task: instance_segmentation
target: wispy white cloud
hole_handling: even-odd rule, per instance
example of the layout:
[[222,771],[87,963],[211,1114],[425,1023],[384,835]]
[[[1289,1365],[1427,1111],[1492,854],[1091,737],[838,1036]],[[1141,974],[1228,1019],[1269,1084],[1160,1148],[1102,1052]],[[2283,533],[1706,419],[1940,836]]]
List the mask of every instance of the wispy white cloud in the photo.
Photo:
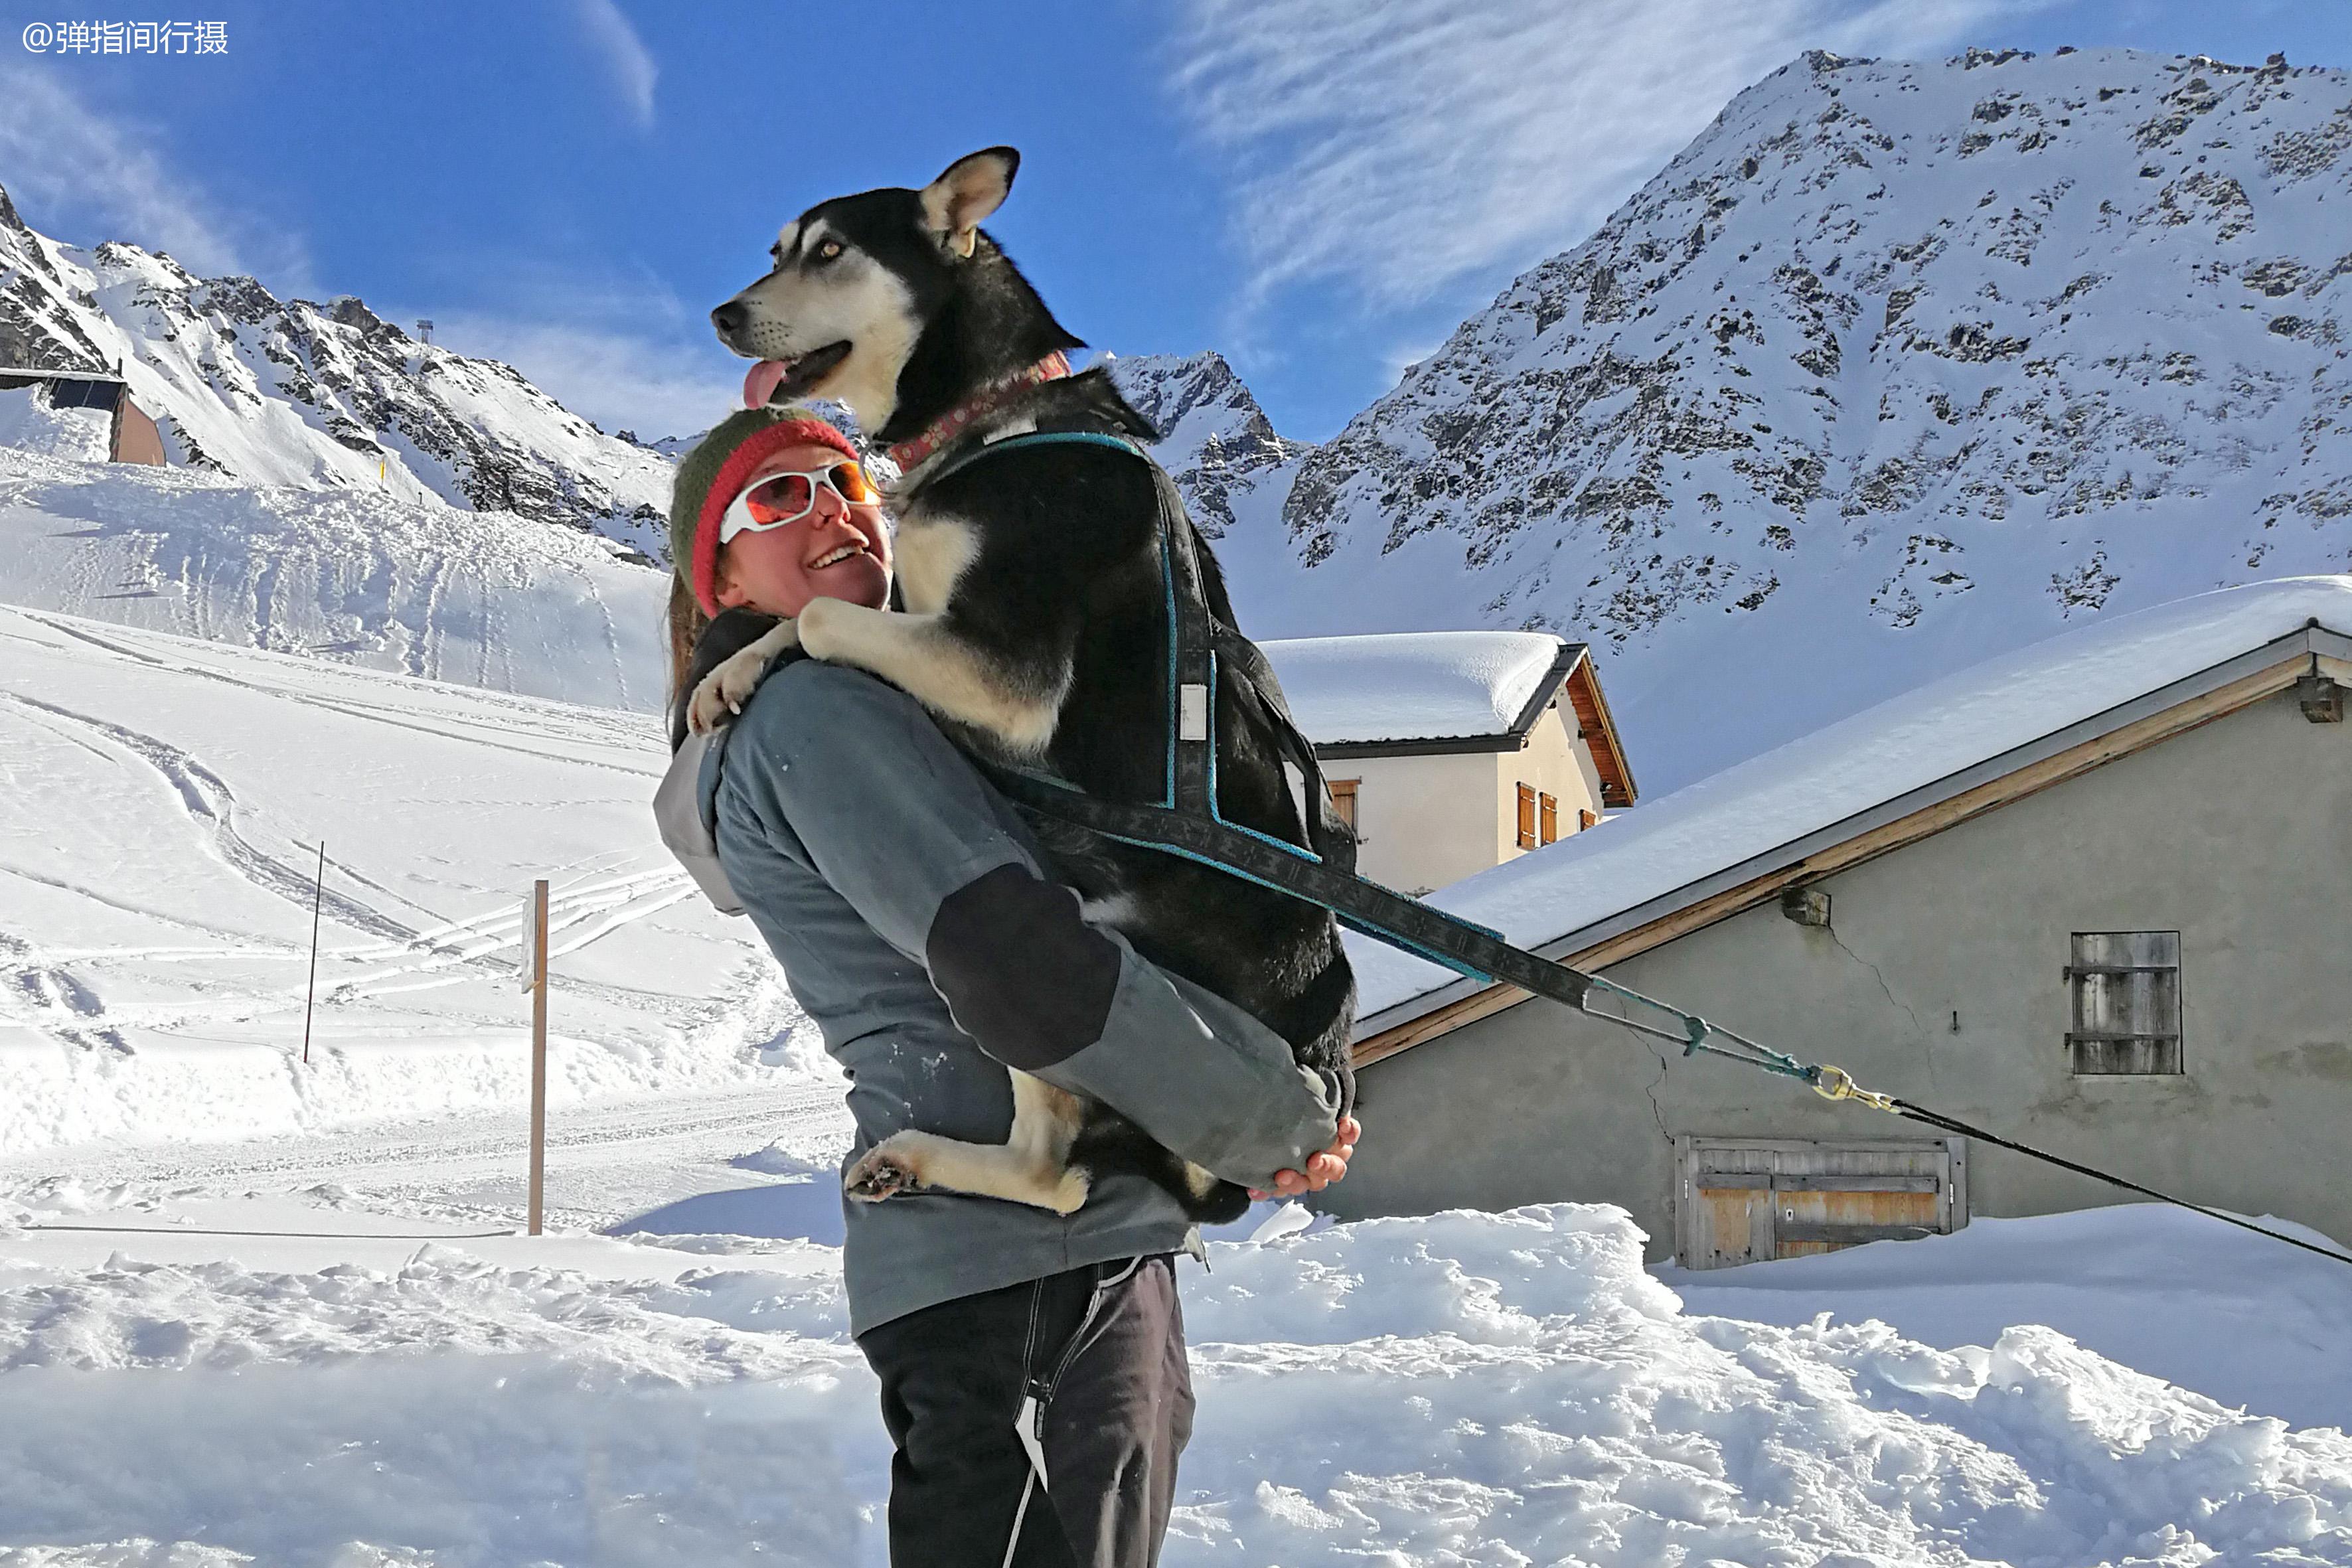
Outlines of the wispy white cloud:
[[1498,267],[1522,268],[1581,240],[1616,204],[1688,142],[1741,89],[1808,47],[1896,55],[1942,49],[1974,28],[2036,7],[2045,0],[1461,0],[1372,5],[1364,0],[1193,0],[1177,41],[1176,94],[1202,137],[1232,161],[1234,220],[1253,275],[1242,308],[1246,320],[1288,286],[1338,283],[1375,310],[1419,305]]
[[564,405],[608,431],[631,430],[644,439],[700,432],[732,410],[739,397],[744,366],[718,344],[701,308],[689,306],[657,279],[640,273],[569,273],[522,263],[499,268],[511,284],[515,308],[502,310],[497,301],[419,310],[436,321],[435,342],[460,353],[504,361]]
[[31,224],[47,233],[86,243],[112,237],[166,252],[199,276],[246,271],[261,275],[277,289],[300,290],[309,283],[309,269],[302,245],[289,234],[267,232],[225,210],[196,181],[169,166],[147,129],[91,109],[58,71],[18,66],[0,70],[0,175]]
[[602,57],[634,124],[641,131],[651,131],[656,120],[655,92],[658,76],[658,66],[632,23],[613,0],[575,0],[575,10],[587,40]]
[[695,434],[716,423],[736,405],[742,377],[682,343],[591,326],[446,313],[436,320],[436,342],[461,353],[505,361],[566,406],[611,432],[629,430],[648,442],[665,436]]

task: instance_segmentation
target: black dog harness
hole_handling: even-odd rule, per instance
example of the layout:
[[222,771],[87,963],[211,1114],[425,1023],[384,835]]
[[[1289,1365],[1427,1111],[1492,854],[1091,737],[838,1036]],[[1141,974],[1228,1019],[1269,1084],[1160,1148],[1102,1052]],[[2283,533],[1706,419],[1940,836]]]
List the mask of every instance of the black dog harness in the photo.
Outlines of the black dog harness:
[[[990,763],[990,777],[1017,805],[1118,841],[1189,858],[1319,906],[1355,930],[1476,978],[1501,980],[1581,1009],[1595,978],[1511,946],[1496,931],[1447,914],[1356,874],[1354,836],[1332,811],[1319,760],[1292,718],[1275,672],[1260,650],[1235,629],[1217,623],[1206,604],[1194,533],[1171,478],[1139,447],[1118,437],[1088,431],[1051,431],[1009,437],[961,455],[924,484],[994,454],[1044,445],[1087,445],[1119,451],[1148,464],[1154,477],[1167,626],[1167,763],[1162,798],[1147,804],[1103,800],[1051,773]],[[1223,818],[1217,804],[1216,693],[1221,677],[1230,677],[1236,700],[1255,710],[1284,757],[1305,779],[1307,846],[1297,845]]]

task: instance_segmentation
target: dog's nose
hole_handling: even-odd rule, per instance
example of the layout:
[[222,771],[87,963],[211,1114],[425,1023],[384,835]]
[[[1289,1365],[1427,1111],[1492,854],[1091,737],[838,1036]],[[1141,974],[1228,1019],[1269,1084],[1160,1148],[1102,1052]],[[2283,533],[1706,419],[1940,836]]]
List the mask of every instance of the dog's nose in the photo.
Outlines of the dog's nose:
[[729,336],[740,330],[748,316],[748,308],[740,301],[730,300],[712,310],[710,315],[715,328],[723,336]]

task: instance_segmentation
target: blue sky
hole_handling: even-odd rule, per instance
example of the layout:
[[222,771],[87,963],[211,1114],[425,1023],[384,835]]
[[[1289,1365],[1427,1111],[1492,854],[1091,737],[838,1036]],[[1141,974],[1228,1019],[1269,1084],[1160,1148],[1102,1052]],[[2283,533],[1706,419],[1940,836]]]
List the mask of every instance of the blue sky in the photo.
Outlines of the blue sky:
[[699,428],[724,409],[741,371],[710,339],[705,312],[755,274],[777,224],[818,198],[871,185],[920,184],[962,152],[1007,142],[1025,154],[1013,198],[990,225],[1079,336],[1118,353],[1224,351],[1287,436],[1326,438],[1518,272],[1582,237],[1747,84],[1807,47],[1912,57],[1983,46],[2119,45],[2252,61],[2282,48],[2295,64],[2352,65],[2352,0],[1461,0],[1399,6],[1358,0],[1048,0],[1015,5],[885,3],[844,6],[541,0],[363,6],[202,0],[190,16],[226,23],[226,56],[64,57],[26,52],[25,25],[148,17],[149,12],[11,2],[0,43],[0,177],[34,226],[78,244],[121,237],[171,251],[197,272],[251,271],[281,295],[358,294],[395,321],[433,316],[444,344],[507,359],[591,417],[650,437]]

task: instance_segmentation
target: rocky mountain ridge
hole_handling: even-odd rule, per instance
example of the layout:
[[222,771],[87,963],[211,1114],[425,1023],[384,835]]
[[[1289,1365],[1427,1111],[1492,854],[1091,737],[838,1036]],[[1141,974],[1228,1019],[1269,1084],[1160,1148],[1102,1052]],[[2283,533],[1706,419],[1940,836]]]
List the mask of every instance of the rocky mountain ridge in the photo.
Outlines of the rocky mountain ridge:
[[36,233],[0,190],[0,367],[121,374],[139,405],[157,420],[171,460],[254,483],[364,490],[391,500],[504,512],[598,533],[641,558],[660,555],[671,466],[666,455],[596,429],[506,365],[420,342],[352,298],[280,300],[251,277],[195,278],[167,255],[113,241],[85,251]]
[[1153,423],[1163,437],[1154,452],[1185,495],[1189,511],[1202,532],[1213,539],[1223,537],[1238,525],[1237,506],[1248,513],[1254,501],[1281,503],[1299,463],[1312,447],[1279,437],[1253,395],[1220,353],[1207,352],[1181,357],[1170,355],[1105,356],[1104,365],[1131,405]]
[[1752,87],[1584,243],[1528,270],[1333,439],[1297,457],[1275,539],[1231,540],[1262,580],[1237,589],[1268,635],[1457,626],[1541,626],[1597,644],[1618,714],[1651,785],[1684,782],[1958,666],[2092,616],[2235,582],[2352,565],[2352,73],[2112,51],[1980,52],[1921,65],[1808,55]]

